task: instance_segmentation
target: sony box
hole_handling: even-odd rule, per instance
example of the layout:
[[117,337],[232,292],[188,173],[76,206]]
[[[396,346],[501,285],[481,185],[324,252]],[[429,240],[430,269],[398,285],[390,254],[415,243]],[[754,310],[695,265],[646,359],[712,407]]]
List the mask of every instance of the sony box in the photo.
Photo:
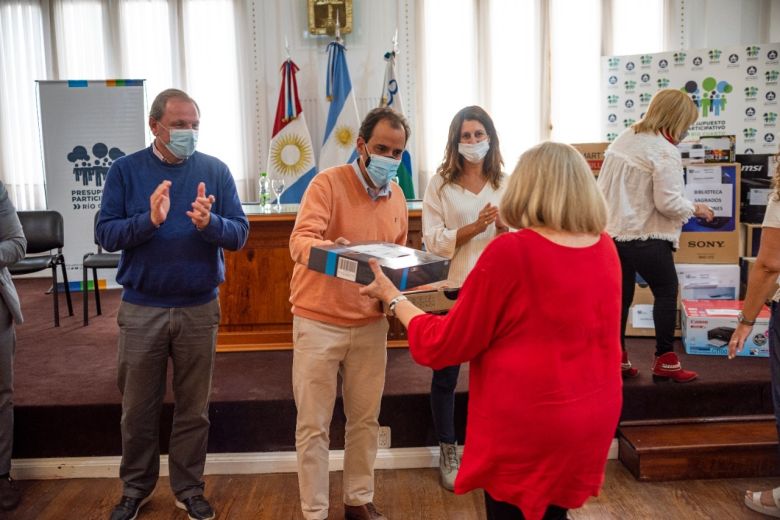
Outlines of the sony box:
[[[737,316],[742,307],[743,302],[735,300],[682,300],[682,319],[683,339],[686,353],[702,355],[727,355],[727,346],[737,324]],[[770,313],[767,307],[763,306],[757,318],[751,334],[738,356],[769,357],[768,330]]]
[[444,280],[448,275],[450,260],[433,254],[386,242],[365,242],[346,245],[335,244],[311,248],[308,268],[335,277],[365,285],[369,284],[375,279],[368,262],[372,258],[377,260],[386,276],[401,290]]
[[685,196],[690,200],[707,204],[715,211],[715,219],[710,223],[701,218],[693,217],[683,226],[679,249],[675,254],[675,263],[701,264],[705,263],[722,264],[737,264],[740,256],[739,233],[740,235],[738,202],[739,198],[739,176],[740,170],[738,164],[702,164],[685,167]]

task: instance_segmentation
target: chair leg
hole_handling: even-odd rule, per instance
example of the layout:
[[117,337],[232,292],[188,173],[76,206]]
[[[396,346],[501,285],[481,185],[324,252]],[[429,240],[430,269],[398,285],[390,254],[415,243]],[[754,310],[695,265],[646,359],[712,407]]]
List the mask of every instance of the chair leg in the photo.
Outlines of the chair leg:
[[87,274],[87,268],[83,266],[82,268],[83,274],[82,286],[83,302],[83,325],[86,326],[88,325],[88,301],[89,293],[87,283],[88,283]]
[[60,263],[62,271],[64,286],[65,290],[68,309],[69,312],[69,316],[73,316],[73,310],[71,297],[67,275],[65,263],[64,256],[60,256]]
[[53,300],[54,315],[55,327],[60,327],[59,318],[58,293],[58,287],[57,272],[56,270],[57,266],[56,262],[52,264],[52,280],[53,286],[52,290]]
[[93,279],[95,295],[96,306],[97,312],[97,316],[102,314],[100,301],[99,284],[97,273],[97,269],[93,267]]

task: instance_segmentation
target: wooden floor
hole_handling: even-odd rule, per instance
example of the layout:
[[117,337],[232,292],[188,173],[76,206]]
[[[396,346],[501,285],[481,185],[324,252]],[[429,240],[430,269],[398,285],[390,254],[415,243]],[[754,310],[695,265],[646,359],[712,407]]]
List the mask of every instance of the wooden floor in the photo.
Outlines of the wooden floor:
[[[744,489],[764,489],[780,484],[779,479],[762,479],[707,480],[654,483],[638,483],[618,461],[609,461],[606,480],[601,496],[590,500],[583,508],[569,513],[573,520],[711,519],[715,520],[768,518],[748,510],[741,502]],[[439,488],[436,469],[418,470],[385,470],[376,472],[376,502],[391,520],[485,520],[481,491],[458,497]],[[217,510],[217,519],[244,520],[300,520],[296,476],[292,474],[273,475],[207,476],[207,496]],[[93,519],[106,520],[120,493],[120,483],[114,479],[76,479],[19,482],[25,497],[17,511],[0,515],[5,520],[32,520]],[[167,479],[161,479],[153,500],[143,508],[138,520],[186,520],[186,514],[174,506]],[[331,520],[344,518],[341,503],[341,473],[331,473]]]

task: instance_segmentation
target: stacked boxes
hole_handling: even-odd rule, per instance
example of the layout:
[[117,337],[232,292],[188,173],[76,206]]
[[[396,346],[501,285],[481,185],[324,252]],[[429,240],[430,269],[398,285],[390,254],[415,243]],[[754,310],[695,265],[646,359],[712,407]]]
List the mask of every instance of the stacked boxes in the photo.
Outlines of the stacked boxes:
[[[735,264],[677,264],[676,268],[679,282],[679,293],[678,300],[694,299],[701,300],[709,299],[732,300],[737,299],[740,288],[740,267]],[[635,294],[630,311],[626,332],[627,336],[653,336],[655,332],[652,317],[652,311],[654,299],[650,290],[642,279],[638,276],[638,282],[635,288]],[[675,336],[680,336],[682,332],[679,315],[676,324]]]
[[[737,316],[742,307],[743,302],[735,300],[682,300],[682,317],[683,339],[686,353],[704,355],[726,355],[728,343],[737,325]],[[769,357],[768,330],[770,313],[768,307],[764,306],[757,317],[751,334],[742,351],[737,353],[740,356]]]

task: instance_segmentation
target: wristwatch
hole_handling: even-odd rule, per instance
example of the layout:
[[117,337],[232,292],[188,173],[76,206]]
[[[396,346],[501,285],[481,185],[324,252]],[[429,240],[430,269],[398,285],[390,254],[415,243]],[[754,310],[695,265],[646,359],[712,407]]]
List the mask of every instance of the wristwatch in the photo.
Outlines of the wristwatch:
[[395,297],[389,302],[388,307],[388,316],[395,316],[395,309],[398,303],[402,301],[408,301],[408,298],[402,294]]
[[751,321],[745,318],[744,314],[740,311],[737,317],[737,321],[741,324],[747,325],[750,326],[754,326],[756,321],[755,320],[755,319]]

